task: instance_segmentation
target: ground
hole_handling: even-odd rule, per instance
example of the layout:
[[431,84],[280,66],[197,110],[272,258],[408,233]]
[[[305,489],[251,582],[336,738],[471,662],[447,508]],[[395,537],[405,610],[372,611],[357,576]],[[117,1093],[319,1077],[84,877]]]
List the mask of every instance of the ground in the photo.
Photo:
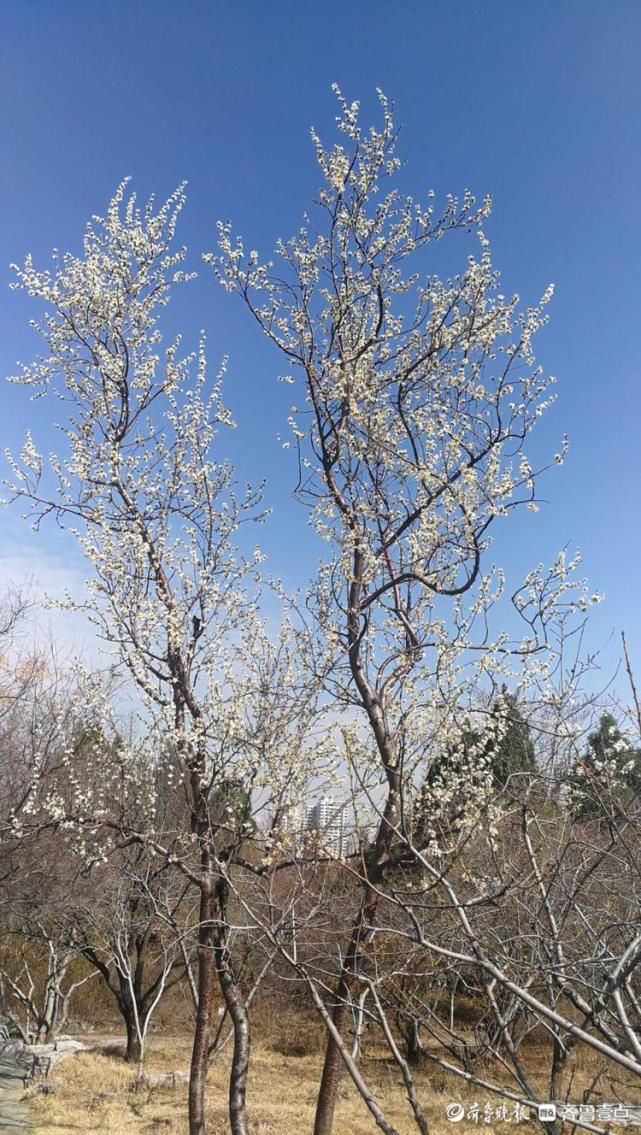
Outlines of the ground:
[[[35,1135],[76,1135],[80,1132],[115,1135],[181,1135],[186,1131],[186,1084],[131,1090],[135,1071],[124,1062],[121,1048],[113,1046],[80,1054],[63,1063],[52,1075],[53,1094],[44,1094],[36,1088],[31,1090],[31,1114]],[[322,1038],[314,1033],[303,1042],[292,1033],[278,1044],[255,1043],[248,1092],[248,1111],[252,1135],[306,1135],[311,1131],[321,1059]],[[508,1104],[508,1118],[500,1122],[493,1117],[501,1101],[489,1092],[472,1087],[428,1063],[416,1071],[417,1088],[426,1112],[431,1135],[463,1135],[480,1129],[505,1135],[542,1129],[529,1118],[515,1119],[512,1106]],[[369,1051],[361,1065],[368,1082],[399,1135],[416,1135],[417,1131],[406,1100],[400,1072],[381,1052]],[[372,1135],[378,1129],[346,1075],[342,1082],[335,1129],[337,1135]],[[226,1108],[228,1050],[211,1069],[208,1094],[209,1135],[229,1135]],[[152,1074],[186,1070],[189,1057],[189,1040],[155,1036],[150,1044],[147,1071]],[[460,1102],[468,1112],[474,1103],[480,1104],[478,1122],[467,1116],[457,1125],[447,1120],[446,1107],[450,1102]],[[546,1098],[546,1050],[530,1050],[529,1067],[541,1069],[537,1078],[542,1100]],[[597,1065],[589,1054],[569,1098],[577,1098],[580,1078],[584,1085],[594,1078]],[[596,1098],[613,1099],[613,1085],[604,1084]],[[493,1111],[483,1117],[484,1104]],[[636,1102],[637,1090],[628,1102]]]
[[[178,1135],[186,1130],[186,1085],[130,1091],[133,1072],[124,1062],[120,1052],[108,1051],[80,1054],[66,1062],[51,1077],[56,1090],[51,1096],[36,1092],[32,1099],[32,1119],[35,1135],[75,1135],[79,1132],[99,1132],[108,1135]],[[321,1054],[300,1056],[282,1055],[260,1045],[254,1051],[248,1091],[248,1108],[252,1135],[301,1135],[312,1130]],[[416,1135],[398,1070],[382,1059],[369,1059],[362,1066],[390,1120],[397,1126],[400,1135]],[[370,1135],[376,1128],[372,1117],[346,1077],[342,1083],[336,1122],[336,1135]],[[211,1135],[229,1135],[226,1108],[226,1075],[229,1059],[225,1056],[212,1068],[209,1079],[208,1106]],[[453,1094],[440,1072],[429,1093],[428,1117],[432,1135],[453,1131],[445,1118],[445,1107],[452,1098],[474,1101],[469,1092]],[[186,1068],[189,1044],[174,1039],[165,1043],[156,1040],[149,1055],[148,1070],[151,1074]],[[426,1080],[424,1072],[416,1078]]]

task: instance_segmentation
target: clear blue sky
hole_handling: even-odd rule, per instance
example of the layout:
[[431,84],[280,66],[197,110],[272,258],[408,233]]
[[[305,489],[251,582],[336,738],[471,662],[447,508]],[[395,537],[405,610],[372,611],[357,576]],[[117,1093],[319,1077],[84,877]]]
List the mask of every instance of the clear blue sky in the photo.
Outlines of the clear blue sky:
[[[539,559],[550,560],[560,545],[581,546],[589,582],[608,597],[593,619],[592,646],[624,626],[641,665],[639,482],[641,443],[638,330],[639,313],[641,134],[641,3],[637,0],[398,2],[216,2],[7,0],[1,5],[0,282],[10,281],[7,265],[30,251],[42,265],[52,247],[77,248],[87,217],[102,210],[119,179],[131,173],[141,194],[166,194],[187,177],[191,197],[181,234],[194,254],[215,244],[215,218],[231,218],[253,246],[267,252],[277,234],[290,235],[319,183],[308,128],[330,133],[335,110],[329,86],[334,81],[373,113],[377,84],[394,100],[403,129],[404,183],[411,193],[472,191],[494,194],[494,215],[485,228],[507,289],[536,300],[550,279],[557,285],[550,326],[539,338],[539,361],[559,378],[559,400],[537,443],[554,451],[564,430],[570,435],[570,457],[543,486],[550,505],[506,527],[500,555],[516,571]],[[316,553],[301,510],[287,500],[294,470],[273,438],[282,427],[292,391],[273,382],[281,361],[261,342],[239,306],[205,278],[176,306],[188,332],[207,327],[212,365],[224,351],[232,355],[228,396],[240,425],[233,452],[243,477],[269,473],[268,499],[276,506],[272,523],[260,534],[275,573],[300,581]],[[4,576],[33,558],[34,568],[64,574],[74,560],[51,528],[35,542],[6,512],[0,519]],[[1,303],[0,372],[8,373],[34,350],[26,300],[5,290]],[[16,443],[35,411],[20,389],[0,389],[2,445]],[[450,270],[458,271],[467,250],[462,247]],[[44,421],[41,403],[34,422]]]

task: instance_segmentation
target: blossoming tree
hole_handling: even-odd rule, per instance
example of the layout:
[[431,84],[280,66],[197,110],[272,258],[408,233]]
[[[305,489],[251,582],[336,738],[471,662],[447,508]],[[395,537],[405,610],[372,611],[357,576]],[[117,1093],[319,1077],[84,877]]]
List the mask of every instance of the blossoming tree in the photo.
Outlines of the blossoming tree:
[[[317,1109],[315,1135],[331,1135],[341,1057],[337,1035],[344,1030],[350,1003],[374,928],[379,897],[399,846],[406,856],[414,802],[435,751],[457,743],[473,690],[481,714],[467,777],[442,781],[440,796],[468,796],[468,822],[476,823],[492,794],[487,732],[501,723],[486,710],[504,680],[526,686],[528,669],[552,666],[552,625],[589,601],[587,594],[569,595],[571,566],[562,555],[547,572],[540,565],[513,594],[513,606],[526,623],[516,637],[498,628],[492,611],[504,588],[504,573],[486,563],[491,534],[504,517],[521,508],[537,509],[536,470],[524,450],[529,434],[552,400],[551,382],[534,362],[532,340],[545,321],[551,287],[538,303],[521,311],[518,296],[504,296],[482,227],[490,211],[489,199],[478,205],[467,190],[461,200],[450,196],[439,212],[430,193],[425,204],[394,187],[400,168],[392,109],[381,92],[382,126],[362,129],[358,102],[348,103],[337,88],[339,141],[329,147],[311,132],[323,180],[314,217],[306,216],[294,237],[277,245],[275,264],[248,250],[227,223],[219,226],[219,251],[206,256],[225,289],[239,295],[261,329],[286,359],[285,381],[298,384],[303,400],[292,408],[290,423],[298,456],[297,496],[310,508],[316,530],[330,548],[316,585],[317,629],[325,652],[336,660],[328,690],[359,710],[368,730],[364,735],[352,721],[349,763],[362,784],[374,764],[385,788],[374,845],[364,864],[362,898],[332,999],[332,1019]],[[447,279],[430,270],[430,257],[440,240],[475,231],[478,251],[470,253],[463,271]],[[438,853],[437,823],[425,825],[425,846]],[[431,791],[431,808],[439,810],[439,792]],[[563,461],[564,443],[554,459]]]
[[[203,338],[196,356],[180,355],[180,338],[164,344],[160,318],[175,285],[189,278],[181,266],[187,253],[175,243],[175,228],[185,199],[182,186],[158,209],[151,200],[141,209],[123,182],[104,217],[96,217],[87,227],[81,256],[56,254],[52,271],[37,271],[30,256],[16,272],[16,286],[47,306],[38,328],[47,350],[15,378],[39,395],[54,392],[66,408],[60,451],[43,460],[30,434],[18,456],[7,454],[13,469],[12,495],[29,503],[36,527],[50,514],[77,538],[91,569],[85,600],[69,596],[62,605],[84,611],[111,655],[134,679],[141,726],[131,744],[97,749],[78,769],[68,748],[65,785],[49,789],[45,803],[52,820],[75,829],[79,850],[95,860],[109,853],[109,841],[139,841],[179,869],[199,889],[197,1003],[189,1098],[190,1134],[205,1135],[205,1080],[216,977],[234,1029],[229,1118],[234,1135],[246,1133],[245,1086],[249,1053],[249,1016],[232,965],[227,908],[230,871],[267,871],[259,849],[242,856],[254,837],[256,808],[267,810],[306,775],[298,758],[312,708],[314,687],[300,685],[294,642],[285,630],[276,641],[268,639],[257,612],[259,550],[242,557],[233,543],[241,526],[261,518],[259,489],[237,490],[232,466],[217,454],[218,434],[233,424],[221,394],[222,373],[208,383]],[[187,825],[160,841],[155,816],[154,752],[174,767],[163,788],[187,800]],[[116,737],[117,725],[103,701],[101,683],[86,675],[83,714],[96,719],[104,737]],[[146,804],[133,827],[124,807],[114,819],[113,805],[130,787]]]

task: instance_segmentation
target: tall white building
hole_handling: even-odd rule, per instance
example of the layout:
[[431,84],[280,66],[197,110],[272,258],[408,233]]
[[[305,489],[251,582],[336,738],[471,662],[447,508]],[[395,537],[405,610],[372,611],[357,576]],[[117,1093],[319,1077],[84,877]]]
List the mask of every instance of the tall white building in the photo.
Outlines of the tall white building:
[[342,856],[344,852],[345,833],[344,828],[344,807],[338,804],[330,797],[326,796],[313,803],[308,803],[306,808],[304,825],[305,831],[317,833],[320,840],[324,846],[338,856]]

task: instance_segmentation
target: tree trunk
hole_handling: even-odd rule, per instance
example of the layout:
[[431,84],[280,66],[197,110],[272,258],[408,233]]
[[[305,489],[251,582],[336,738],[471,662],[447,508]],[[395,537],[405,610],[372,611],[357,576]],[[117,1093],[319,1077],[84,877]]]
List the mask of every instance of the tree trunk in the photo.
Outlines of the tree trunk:
[[117,998],[118,1007],[125,1023],[126,1037],[126,1051],[125,1058],[128,1063],[134,1064],[139,1061],[141,1048],[136,1020],[137,1012],[141,1010],[132,1002],[132,994],[124,974],[119,972],[118,976],[120,988]]
[[[566,1035],[562,1040],[560,1030],[555,1028],[554,1033],[552,1065],[550,1079],[550,1101],[555,1102],[562,1100],[563,1076],[570,1052],[575,1043],[573,1038]],[[546,1126],[551,1135],[557,1135],[562,1129],[562,1124],[558,1120]]]
[[141,1054],[141,1046],[136,1026],[135,1017],[132,1009],[128,1008],[123,1011],[125,1022],[127,1043],[126,1046],[126,1059],[127,1063],[139,1063]]
[[364,1010],[365,1002],[369,994],[369,989],[365,988],[361,993],[358,1000],[358,1006],[355,1016],[353,1045],[351,1054],[353,1059],[357,1060],[361,1052],[363,1034],[365,1030],[365,1015]]
[[48,982],[45,996],[45,1000],[42,1015],[42,1019],[39,1023],[38,1032],[38,1043],[43,1043],[55,1037],[58,1012],[59,997],[59,993],[58,989],[54,987],[53,983]]
[[413,1018],[406,1023],[405,1032],[405,1036],[406,1058],[408,1063],[412,1065],[417,1065],[420,1061],[422,1053],[422,1046],[420,1040],[418,1022]]
[[[360,621],[365,558],[360,542],[356,537],[353,558],[353,573],[349,588],[347,623],[350,670],[373,734],[387,781],[388,794],[379,825],[372,857],[363,880],[363,895],[330,1009],[332,1022],[341,1038],[345,1035],[349,1009],[348,1000],[357,980],[360,967],[373,935],[373,923],[379,900],[378,888],[383,879],[396,829],[401,788],[395,740],[388,731],[381,700],[367,676],[360,653],[362,639]],[[343,1061],[338,1043],[332,1033],[328,1032],[325,1060],[317,1102],[314,1135],[332,1135],[335,1106]]]
[[307,975],[306,980],[316,1006],[337,1048],[357,1090],[374,1118],[377,1126],[387,1135],[400,1135],[388,1120],[362,1076],[355,1061],[351,1056],[349,1050],[340,1034],[336,1030],[333,1021],[311,979]]
[[233,978],[227,972],[219,974],[221,986],[234,1027],[234,1045],[229,1088],[229,1110],[231,1131],[232,1135],[248,1135],[248,1129],[246,1113],[246,1086],[249,1063],[251,1039],[249,1014]]
[[[364,880],[364,893],[360,909],[358,913],[337,986],[330,1006],[331,1018],[339,1034],[345,1037],[349,1011],[348,1003],[353,989],[357,983],[359,970],[373,936],[373,923],[379,900],[378,888],[383,878],[393,837],[397,811],[398,792],[394,770],[387,767],[390,790],[377,835],[372,862],[367,869],[367,876]],[[327,1041],[325,1060],[317,1102],[314,1135],[332,1135],[335,1107],[343,1062],[338,1044],[330,1032]]]
[[[330,1007],[332,1021],[341,1037],[345,1036],[349,1017],[351,1012],[349,1002],[351,993],[357,982],[360,967],[372,937],[372,923],[378,904],[378,890],[373,880],[380,881],[381,871],[375,862],[366,883],[364,897],[356,920],[343,966]],[[341,1071],[344,1063],[338,1044],[330,1032],[327,1041],[326,1054],[317,1102],[314,1135],[332,1135],[334,1113]]]
[[214,906],[211,882],[211,871],[208,853],[203,852],[201,859],[203,874],[201,889],[198,941],[198,1001],[190,1072],[189,1093],[189,1135],[205,1135],[205,1095],[209,1036],[213,1006],[215,977],[213,959],[213,920]]
[[[314,1135],[332,1135],[335,1107],[341,1071],[343,1062],[339,1049],[331,1034],[328,1038],[321,1082],[318,1095],[314,1131]],[[343,995],[347,996],[347,986],[340,981],[338,986],[331,1013],[331,1018],[339,1033],[344,1036],[347,1014],[347,1007],[346,1002],[339,1002],[338,997],[343,989]]]
[[227,921],[226,915],[227,885],[226,880],[220,879],[217,885],[217,893],[219,905],[219,921],[216,933],[216,969],[221,990],[233,1027],[234,1045],[229,1086],[229,1111],[231,1135],[249,1135],[246,1112],[246,1089],[251,1045],[250,1022],[248,1008],[236,981],[226,943]]

